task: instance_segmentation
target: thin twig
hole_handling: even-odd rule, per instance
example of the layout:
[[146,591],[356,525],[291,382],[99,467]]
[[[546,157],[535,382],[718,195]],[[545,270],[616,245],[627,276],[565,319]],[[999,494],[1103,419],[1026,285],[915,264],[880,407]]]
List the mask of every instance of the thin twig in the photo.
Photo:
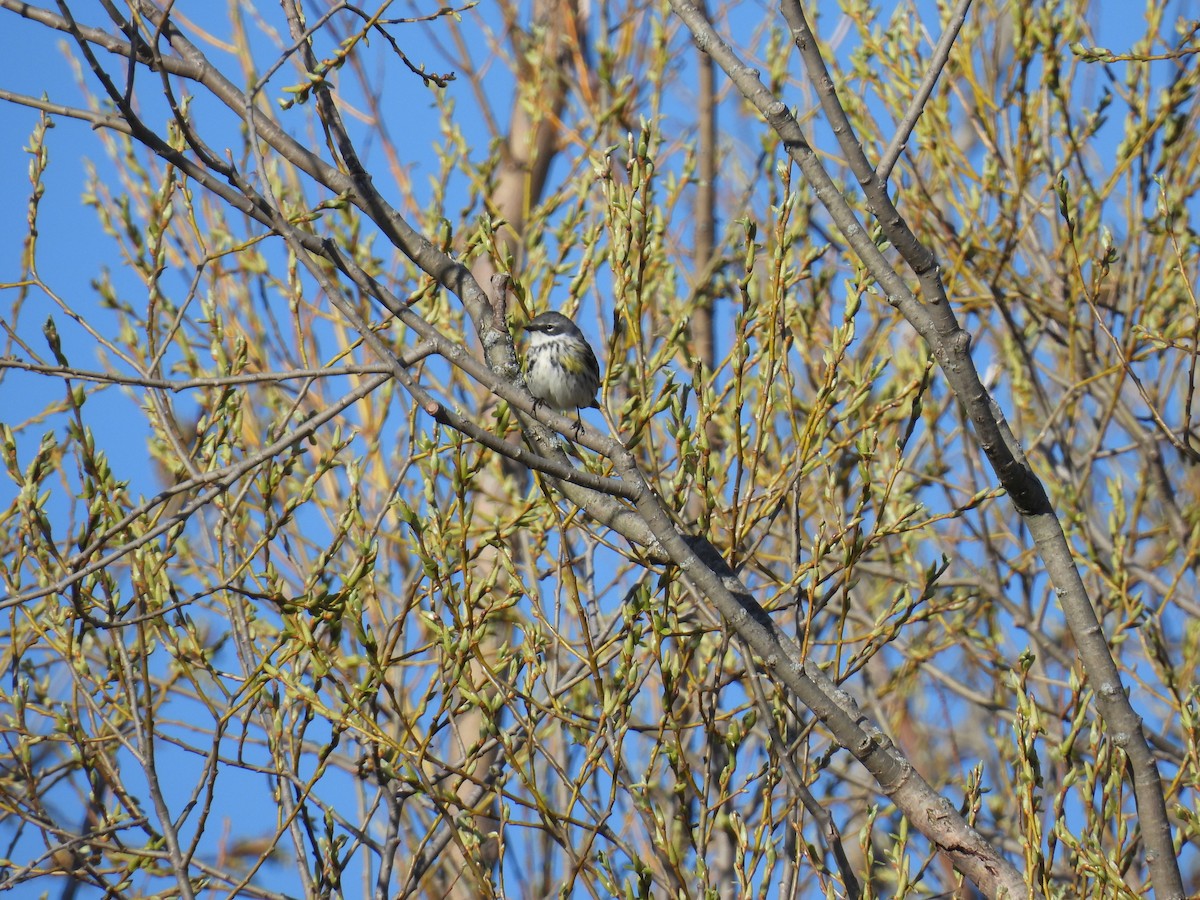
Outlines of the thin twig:
[[947,21],[945,28],[930,60],[928,69],[904,116],[898,124],[896,132],[875,169],[876,175],[881,182],[887,182],[949,58],[951,50],[966,19],[972,0],[959,0]]

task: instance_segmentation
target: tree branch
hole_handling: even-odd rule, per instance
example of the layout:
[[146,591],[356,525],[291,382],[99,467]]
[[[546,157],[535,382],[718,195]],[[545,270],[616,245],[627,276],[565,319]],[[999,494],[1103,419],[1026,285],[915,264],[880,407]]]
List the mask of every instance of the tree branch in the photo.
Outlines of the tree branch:
[[1137,802],[1148,849],[1146,861],[1161,896],[1182,900],[1184,893],[1156,762],[1145,739],[1140,719],[1133,709],[1058,520],[1042,484],[1029,465],[996,404],[982,384],[969,352],[970,336],[962,330],[948,302],[935,258],[915,237],[887,195],[886,186],[867,161],[836,93],[818,46],[798,0],[783,0],[783,12],[836,137],[885,235],[920,279],[926,303],[919,302],[869,238],[804,138],[796,119],[719,36],[690,0],[671,0],[672,7],[692,32],[698,46],[710,53],[747,99],[775,129],[845,237],[886,292],[888,298],[929,345],[949,383],[975,427],[981,447],[1026,524],[1050,575],[1096,691],[1097,704],[1114,740],[1130,756]]

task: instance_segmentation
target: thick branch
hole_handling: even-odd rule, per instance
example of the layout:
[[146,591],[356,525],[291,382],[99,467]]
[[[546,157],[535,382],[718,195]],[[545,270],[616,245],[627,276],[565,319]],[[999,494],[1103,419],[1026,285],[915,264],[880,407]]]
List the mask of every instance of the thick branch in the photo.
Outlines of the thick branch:
[[[816,715],[837,741],[858,759],[917,829],[950,858],[956,868],[991,896],[1025,897],[1025,879],[965,819],[957,809],[931,787],[878,728],[871,725],[846,693],[836,687],[817,665],[805,662],[800,649],[773,621],[724,562],[715,548],[702,539],[685,540],[677,531],[648,486],[642,483],[636,506],[691,588],[709,599],[732,628],[761,658],[763,667],[786,686]],[[633,484],[640,481],[633,458],[627,454],[615,460],[622,477]]]
[[935,258],[917,239],[894,206],[884,184],[866,158],[837,96],[817,43],[797,0],[783,0],[784,14],[842,149],[885,235],[920,279],[926,303],[920,302],[872,242],[805,139],[799,125],[783,103],[762,84],[756,71],[742,63],[730,46],[719,38],[711,25],[690,0],[671,0],[673,8],[689,27],[698,45],[709,53],[781,137],[790,156],[798,164],[836,224],[894,304],[927,343],[975,427],[981,447],[1026,524],[1050,575],[1096,692],[1098,706],[1114,740],[1129,754],[1140,817],[1148,849],[1146,860],[1160,896],[1181,899],[1184,894],[1156,762],[1145,739],[1140,720],[1129,701],[1116,666],[1044,486],[1029,465],[996,404],[982,384],[969,352],[971,336],[961,328],[947,300]]

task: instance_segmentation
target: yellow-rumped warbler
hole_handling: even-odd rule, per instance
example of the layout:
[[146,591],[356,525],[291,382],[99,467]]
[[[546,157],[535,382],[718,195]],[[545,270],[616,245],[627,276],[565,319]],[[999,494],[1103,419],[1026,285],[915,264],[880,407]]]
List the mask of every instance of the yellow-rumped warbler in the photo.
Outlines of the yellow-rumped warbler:
[[[529,346],[526,356],[526,384],[535,399],[565,413],[573,409],[599,408],[596,393],[600,385],[600,369],[595,353],[578,327],[565,315],[553,311],[539,314],[524,327],[529,334]],[[582,429],[581,417],[578,428]]]

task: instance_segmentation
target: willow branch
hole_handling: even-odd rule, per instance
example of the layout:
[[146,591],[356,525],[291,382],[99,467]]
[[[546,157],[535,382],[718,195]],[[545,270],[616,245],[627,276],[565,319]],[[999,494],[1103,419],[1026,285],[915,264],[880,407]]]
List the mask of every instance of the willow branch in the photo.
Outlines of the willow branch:
[[1146,861],[1157,889],[1165,897],[1181,900],[1185,896],[1173,844],[1161,780],[1141,723],[1128,698],[1118,670],[1044,485],[1033,471],[993,398],[982,384],[969,351],[971,336],[961,328],[946,296],[935,257],[918,240],[892,202],[883,183],[867,161],[835,89],[814,36],[798,0],[783,0],[783,11],[826,116],[884,234],[920,280],[924,302],[918,300],[868,236],[805,139],[799,125],[786,106],[761,83],[756,71],[743,63],[690,0],[671,0],[672,7],[692,32],[697,44],[708,52],[778,134],[836,224],[895,306],[928,344],[948,382],[971,421],[982,449],[1028,528],[1055,589],[1095,690],[1098,709],[1108,725],[1110,736],[1129,756],[1138,808],[1147,847]]

